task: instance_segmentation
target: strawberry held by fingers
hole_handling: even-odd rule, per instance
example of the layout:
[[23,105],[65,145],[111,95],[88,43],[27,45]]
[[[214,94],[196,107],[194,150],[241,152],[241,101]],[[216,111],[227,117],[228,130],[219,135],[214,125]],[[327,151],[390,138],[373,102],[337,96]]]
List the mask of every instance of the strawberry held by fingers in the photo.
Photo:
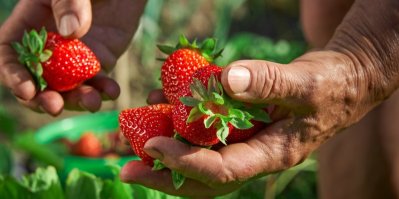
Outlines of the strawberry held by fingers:
[[183,98],[180,98],[181,103],[177,104],[173,110],[173,117],[174,127],[177,133],[192,144],[203,146],[211,146],[217,144],[219,141],[226,145],[226,139],[234,129],[240,129],[239,133],[249,133],[253,132],[253,126],[252,122],[259,121],[266,123],[271,121],[268,115],[263,109],[256,106],[248,107],[242,103],[234,100],[225,95],[222,87],[219,81],[222,69],[215,65],[210,65],[197,70],[194,74],[189,89],[182,90],[183,93],[178,94]]
[[173,129],[172,116],[172,105],[168,104],[157,104],[148,106],[124,110],[120,113],[119,118],[119,122],[121,131],[130,144],[135,153],[142,159],[142,161],[149,165],[153,165],[153,158],[152,158],[144,152],[143,148],[145,144],[149,139],[153,137],[160,136],[172,137],[174,133]]
[[21,43],[13,43],[12,45],[19,55],[19,61],[26,66],[34,78],[40,90],[47,88],[61,92],[72,90],[85,81],[95,76],[101,69],[100,64],[95,55],[84,43],[77,39],[70,39],[64,38],[58,34],[51,32],[47,33],[43,28],[39,33],[35,30],[30,31],[29,33],[25,32]]
[[169,103],[174,104],[178,102],[180,96],[176,95],[179,91],[185,88],[188,88],[191,81],[192,74],[198,69],[208,65],[216,58],[220,55],[222,51],[215,53],[216,41],[215,39],[206,39],[201,45],[197,45],[195,41],[191,43],[183,36],[181,36],[179,43],[176,47],[162,46],[158,46],[161,51],[169,55],[165,61],[162,66],[161,73],[161,78],[163,87],[163,91]]

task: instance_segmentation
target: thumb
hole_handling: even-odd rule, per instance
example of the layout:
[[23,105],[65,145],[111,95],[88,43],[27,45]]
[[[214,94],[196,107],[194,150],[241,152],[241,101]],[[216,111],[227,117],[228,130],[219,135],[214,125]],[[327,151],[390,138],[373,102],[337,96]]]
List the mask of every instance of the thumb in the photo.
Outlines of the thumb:
[[294,100],[299,99],[307,85],[306,76],[309,76],[300,67],[296,67],[291,64],[286,65],[260,60],[240,60],[230,64],[223,70],[221,80],[225,91],[233,98],[240,101],[256,103],[268,103],[283,104],[290,103],[286,100]]
[[90,0],[52,0],[52,8],[57,27],[58,31],[62,36],[67,37],[79,38],[86,34],[90,27],[92,19],[92,15],[91,4]]

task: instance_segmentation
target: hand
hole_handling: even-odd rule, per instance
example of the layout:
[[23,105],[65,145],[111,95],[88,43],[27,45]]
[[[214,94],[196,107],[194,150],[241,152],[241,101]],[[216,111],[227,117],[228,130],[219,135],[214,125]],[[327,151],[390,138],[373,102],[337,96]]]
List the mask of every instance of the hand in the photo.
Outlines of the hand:
[[245,182],[257,177],[289,168],[301,162],[315,149],[332,136],[356,122],[377,105],[392,94],[399,86],[399,69],[396,65],[399,61],[399,49],[395,47],[399,42],[397,38],[399,19],[396,14],[399,3],[394,0],[385,0],[383,4],[370,0],[356,1],[325,50],[308,53],[286,65],[256,60],[243,60],[232,63],[222,72],[222,83],[227,93],[233,98],[245,102],[273,104],[277,106],[271,116],[273,123],[245,142],[226,146],[216,151],[186,145],[170,138],[156,137],[149,140],[143,148],[149,155],[162,161],[165,166],[182,174],[188,178],[179,190],[174,190],[169,170],[152,171],[150,167],[136,161],[126,164],[121,173],[122,180],[132,183],[137,183],[175,195],[205,197],[220,195],[236,190]]
[[8,87],[17,98],[19,102],[32,109],[39,112],[46,112],[52,115],[57,115],[61,113],[63,109],[97,111],[101,106],[102,100],[115,99],[119,96],[120,90],[118,84],[103,73],[88,81],[83,85],[71,91],[64,93],[60,93],[50,90],[46,90],[40,93],[36,88],[31,76],[24,66],[20,64],[17,59],[17,55],[11,47],[10,43],[20,40],[24,31],[34,28],[39,29],[43,26],[52,31],[58,31],[62,35],[66,37],[79,38],[86,35],[82,40],[92,49],[100,60],[105,73],[106,72],[112,70],[118,58],[126,49],[136,29],[146,1],[142,0],[135,1],[127,0],[61,0],[57,1],[53,0],[20,0],[11,15],[0,28],[0,33],[2,36],[0,39],[0,83]]
[[[309,154],[329,137],[353,123],[373,106],[373,102],[368,100],[368,93],[357,87],[358,80],[354,74],[350,72],[353,67],[351,60],[345,55],[331,51],[329,52],[314,52],[304,55],[288,65],[282,65],[265,61],[249,60],[238,61],[231,64],[222,72],[222,83],[227,93],[235,99],[246,102],[275,104],[277,107],[272,114],[273,123],[244,143],[228,145],[216,151],[186,145],[169,138],[157,137],[149,140],[145,146],[145,151],[154,158],[158,158],[169,168],[177,171],[188,177],[181,189],[175,190],[172,184],[169,171],[153,172],[151,168],[137,161],[130,162],[123,168],[121,176],[123,180],[133,183],[139,183],[174,195],[193,196],[212,196],[224,194],[239,188],[242,184],[250,179],[289,168],[303,161]],[[154,100],[161,99],[153,93],[150,97]],[[351,114],[341,114],[345,112]]]

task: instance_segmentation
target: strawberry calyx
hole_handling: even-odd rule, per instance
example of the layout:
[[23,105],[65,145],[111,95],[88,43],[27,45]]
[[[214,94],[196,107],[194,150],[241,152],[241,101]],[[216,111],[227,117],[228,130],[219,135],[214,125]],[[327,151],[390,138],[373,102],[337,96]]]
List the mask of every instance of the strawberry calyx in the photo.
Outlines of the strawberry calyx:
[[264,109],[262,105],[255,105],[247,106],[243,103],[232,99],[226,95],[224,93],[223,87],[213,73],[209,78],[207,88],[202,84],[200,80],[193,78],[193,82],[190,86],[192,96],[181,97],[180,100],[183,104],[192,108],[186,122],[190,123],[198,120],[204,117],[204,127],[209,128],[212,126],[217,129],[216,135],[221,142],[226,145],[226,139],[230,131],[229,124],[238,129],[248,129],[254,126],[250,121],[253,120],[268,123],[272,122],[268,114]]
[[212,38],[208,38],[203,41],[204,42],[198,43],[195,39],[194,41],[190,43],[190,42],[184,35],[180,35],[178,44],[175,46],[161,45],[157,45],[160,51],[168,55],[169,55],[176,51],[176,50],[183,49],[191,49],[196,51],[200,53],[207,61],[211,63],[222,54],[223,50],[223,49],[216,51],[216,39]]
[[35,30],[31,30],[29,33],[25,31],[23,36],[22,43],[16,42],[12,43],[12,47],[16,50],[19,55],[18,60],[21,64],[24,64],[29,71],[33,76],[38,87],[42,91],[47,87],[47,83],[42,76],[43,72],[43,68],[41,63],[45,62],[50,59],[52,55],[52,51],[48,49],[44,49],[46,43],[47,37],[47,33],[44,26],[39,33]]

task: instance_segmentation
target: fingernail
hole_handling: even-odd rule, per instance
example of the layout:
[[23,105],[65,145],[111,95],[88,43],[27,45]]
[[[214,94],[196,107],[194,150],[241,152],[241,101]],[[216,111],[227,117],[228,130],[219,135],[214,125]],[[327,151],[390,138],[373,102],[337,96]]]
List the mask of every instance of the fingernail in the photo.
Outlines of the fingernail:
[[70,35],[78,29],[80,24],[77,18],[74,14],[69,14],[62,16],[62,18],[60,20],[59,33],[63,36],[68,36]]
[[235,66],[231,67],[228,73],[228,79],[227,77],[228,83],[232,91],[237,94],[240,93],[245,92],[248,88],[250,84],[251,78],[250,79],[251,75],[250,72],[247,68],[239,66]]
[[162,160],[163,158],[163,154],[157,150],[152,148],[144,148],[144,151],[150,156],[155,159],[157,159]]

